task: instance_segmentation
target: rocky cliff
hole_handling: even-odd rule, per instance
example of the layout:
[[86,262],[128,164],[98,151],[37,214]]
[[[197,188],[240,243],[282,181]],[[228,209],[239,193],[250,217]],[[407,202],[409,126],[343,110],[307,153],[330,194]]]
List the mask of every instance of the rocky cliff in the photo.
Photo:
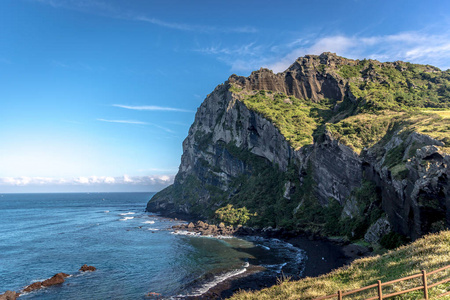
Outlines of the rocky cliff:
[[322,234],[345,235],[352,239],[365,238],[371,242],[377,242],[391,231],[414,239],[426,233],[448,227],[450,220],[449,152],[447,146],[450,142],[450,113],[447,109],[450,102],[450,73],[428,66],[415,65],[403,62],[383,63],[371,60],[350,60],[329,53],[318,56],[307,56],[300,58],[284,72],[276,74],[266,68],[254,72],[248,77],[232,76],[209,95],[198,109],[194,121],[184,142],[180,168],[173,185],[155,195],[148,204],[147,210],[169,214],[186,214],[201,218],[212,218],[215,210],[230,203],[240,207],[245,206],[258,215],[252,219],[253,225],[301,229]]

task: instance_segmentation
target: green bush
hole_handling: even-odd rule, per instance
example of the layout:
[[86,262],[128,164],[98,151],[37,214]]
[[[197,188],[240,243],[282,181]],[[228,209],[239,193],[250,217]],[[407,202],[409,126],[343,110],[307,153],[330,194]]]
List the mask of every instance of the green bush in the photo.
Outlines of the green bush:
[[216,219],[229,225],[243,225],[249,221],[252,216],[256,216],[256,213],[252,215],[246,207],[238,208],[233,208],[233,204],[228,204],[228,205],[219,209],[215,210],[215,215]]

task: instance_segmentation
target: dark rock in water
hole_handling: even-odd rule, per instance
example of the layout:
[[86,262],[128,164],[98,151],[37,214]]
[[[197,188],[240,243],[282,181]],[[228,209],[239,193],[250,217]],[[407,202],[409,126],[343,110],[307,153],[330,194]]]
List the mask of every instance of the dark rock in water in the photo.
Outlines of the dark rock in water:
[[36,282],[26,287],[23,291],[25,292],[29,292],[42,288],[42,283],[40,282]]
[[63,273],[60,273],[56,274],[52,277],[42,282],[42,286],[45,287],[51,286],[53,285],[60,284],[64,283],[66,277],[70,276],[70,275]]
[[23,289],[23,292],[29,292],[40,289],[44,287],[46,287],[58,284],[64,283],[65,279],[65,278],[70,276],[69,274],[63,273],[62,272],[56,274],[52,277],[42,282],[36,282],[28,286]]
[[0,295],[0,300],[13,300],[17,299],[20,295],[21,294],[13,291],[6,291],[5,293]]
[[162,295],[159,293],[154,292],[150,292],[145,296],[148,297],[155,298],[155,297],[159,299]]
[[96,270],[97,269],[93,266],[89,266],[86,264],[85,264],[78,270],[82,272],[91,271],[91,272]]

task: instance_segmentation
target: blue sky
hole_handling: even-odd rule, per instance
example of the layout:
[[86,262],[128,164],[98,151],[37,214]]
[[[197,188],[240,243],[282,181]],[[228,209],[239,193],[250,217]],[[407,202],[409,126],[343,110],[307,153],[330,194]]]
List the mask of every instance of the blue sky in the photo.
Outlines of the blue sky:
[[434,65],[443,69],[450,68],[450,1],[370,1],[362,0],[340,1],[241,1],[59,0],[2,0],[0,12],[0,192],[69,191],[156,191],[171,183],[180,163],[182,143],[194,118],[196,110],[208,93],[234,73],[247,76],[252,70],[267,67],[277,72],[283,71],[300,56],[330,51],[351,58],[371,58],[387,61],[401,60]]

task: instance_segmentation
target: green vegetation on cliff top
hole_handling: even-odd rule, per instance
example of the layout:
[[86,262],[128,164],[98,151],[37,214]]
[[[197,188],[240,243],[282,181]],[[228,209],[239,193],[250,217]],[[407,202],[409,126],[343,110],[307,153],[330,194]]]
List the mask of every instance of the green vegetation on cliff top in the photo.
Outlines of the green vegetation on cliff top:
[[[230,298],[234,300],[245,300],[256,299],[260,300],[287,299],[300,299],[305,300],[336,293],[339,290],[348,291],[373,284],[380,280],[384,282],[420,273],[422,270],[431,271],[450,264],[450,231],[444,231],[439,233],[426,236],[410,244],[388,252],[382,255],[363,258],[354,261],[351,265],[340,268],[322,276],[294,281],[285,280],[272,287],[253,292],[239,292]],[[418,278],[383,287],[383,294],[387,294],[421,285],[422,278]],[[450,276],[450,269],[428,276],[428,285],[439,281]],[[346,297],[345,299],[364,299],[376,296],[376,289],[372,289]],[[450,285],[448,283],[429,289],[430,299],[434,299],[436,295],[446,292]],[[414,291],[391,299],[423,299],[423,291]]]
[[270,91],[255,91],[247,93],[234,87],[230,90],[242,96],[240,99],[248,108],[261,114],[273,123],[296,150],[304,146],[313,143],[313,136],[320,126],[330,118],[332,114],[331,110],[332,106],[330,102],[324,101],[317,103],[309,100],[299,99],[292,96],[288,96],[283,93],[278,93]]
[[269,91],[254,91],[244,90],[235,85],[231,86],[230,91],[236,95],[248,108],[257,112],[273,122],[294,148],[298,149],[313,142],[313,138],[318,136],[326,130],[358,153],[365,148],[371,147],[382,140],[388,134],[401,129],[425,134],[442,141],[446,144],[450,144],[450,98],[450,70],[442,71],[435,67],[401,62],[389,63],[382,63],[372,60],[351,61],[343,58],[347,63],[334,67],[319,65],[321,72],[344,82],[349,96],[345,97],[342,102],[331,99],[322,99],[319,103],[308,99],[299,99],[282,93]]

